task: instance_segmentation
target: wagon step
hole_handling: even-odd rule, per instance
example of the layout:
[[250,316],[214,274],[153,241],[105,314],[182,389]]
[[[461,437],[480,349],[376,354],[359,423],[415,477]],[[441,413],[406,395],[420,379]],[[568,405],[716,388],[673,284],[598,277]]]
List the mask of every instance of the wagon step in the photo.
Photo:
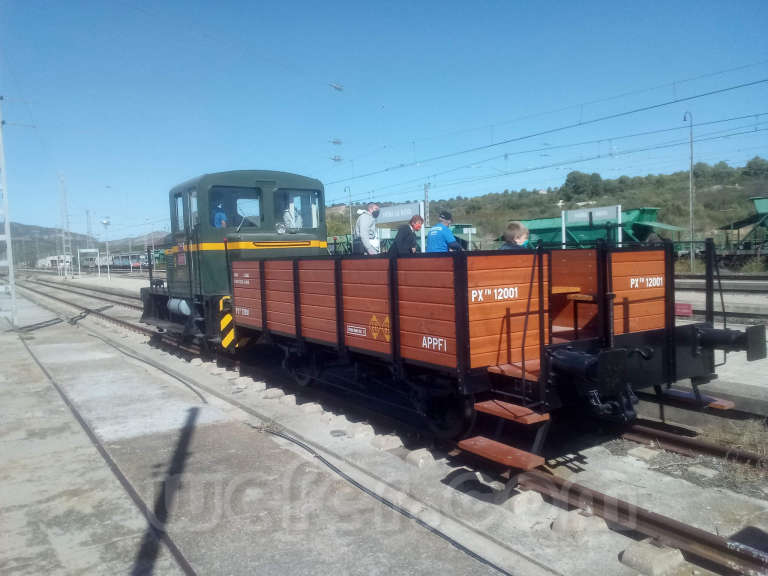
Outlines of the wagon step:
[[492,415],[507,420],[516,422],[525,425],[531,425],[550,420],[550,413],[541,413],[535,412],[529,408],[500,400],[493,399],[475,403],[474,407],[476,411]]
[[729,410],[734,408],[735,404],[733,401],[707,395],[701,394],[699,399],[693,391],[688,391],[671,388],[663,391],[664,398],[677,401],[686,404],[697,404],[703,407],[719,410]]
[[483,436],[476,436],[468,439],[461,440],[458,445],[461,450],[468,452],[511,468],[525,470],[529,470],[545,464],[544,458],[538,455],[518,449]]
[[[508,363],[494,366],[490,366],[486,369],[490,373],[519,379],[523,378],[523,363]],[[531,360],[525,362],[525,380],[534,382],[538,382],[540,374],[540,364],[539,360]]]

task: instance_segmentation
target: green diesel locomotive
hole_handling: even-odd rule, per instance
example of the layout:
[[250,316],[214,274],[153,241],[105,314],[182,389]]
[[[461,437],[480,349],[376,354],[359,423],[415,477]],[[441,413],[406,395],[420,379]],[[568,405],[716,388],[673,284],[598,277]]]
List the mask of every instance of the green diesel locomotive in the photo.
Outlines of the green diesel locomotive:
[[194,341],[204,349],[221,344],[224,349],[234,346],[234,331],[221,326],[222,309],[229,306],[229,298],[232,293],[229,261],[327,254],[327,241],[323,184],[318,180],[284,172],[241,170],[207,174],[187,181],[173,188],[169,193],[171,232],[169,239],[173,245],[165,250],[167,278],[165,287],[160,280],[141,292],[144,305],[143,321],[187,340]]

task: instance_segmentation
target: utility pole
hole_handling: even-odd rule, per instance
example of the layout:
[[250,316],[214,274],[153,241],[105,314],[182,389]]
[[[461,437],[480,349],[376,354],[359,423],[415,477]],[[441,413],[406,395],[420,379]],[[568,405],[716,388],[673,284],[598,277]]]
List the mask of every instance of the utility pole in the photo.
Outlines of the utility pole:
[[352,208],[351,187],[346,185],[345,190],[348,194],[349,212],[349,217],[350,237],[353,238],[354,236],[353,223]]
[[87,248],[89,249],[93,248],[92,241],[93,233],[92,228],[91,215],[90,210],[86,210],[86,214],[87,236],[88,236],[87,241]]
[[109,216],[103,220],[101,222],[104,227],[105,231],[106,252],[107,268],[107,274],[108,280],[111,280],[110,267],[109,241],[108,232],[108,227],[110,224]]
[[145,242],[144,250],[146,255],[151,243],[151,250],[148,262],[148,266],[154,266],[154,237],[152,229],[152,225],[148,216],[145,221],[147,228],[147,233],[145,236]]
[[2,118],[2,106],[3,96],[0,96],[0,193],[2,196],[2,218],[4,222],[3,232],[0,236],[0,244],[5,243],[5,259],[3,259],[3,251],[0,249],[0,267],[7,266],[8,270],[8,281],[11,303],[11,326],[15,328],[17,325],[17,313],[14,269],[12,249],[12,242],[10,220],[8,206],[8,198],[3,138],[3,130],[4,122]]
[[694,194],[693,169],[693,142],[692,119],[692,113],[686,110],[683,120],[689,122],[690,161],[689,166],[689,208],[690,230],[690,269],[691,273],[695,273],[695,248],[694,235],[695,231],[694,216]]
[[430,183],[426,182],[424,185],[424,194],[425,214],[425,218],[424,227],[428,229],[430,225],[429,220],[429,193]]
[[59,174],[61,189],[61,194],[60,198],[61,208],[61,238],[62,254],[64,259],[63,268],[63,276],[67,277],[67,268],[69,265],[71,276],[72,250],[68,210],[67,192],[63,175]]

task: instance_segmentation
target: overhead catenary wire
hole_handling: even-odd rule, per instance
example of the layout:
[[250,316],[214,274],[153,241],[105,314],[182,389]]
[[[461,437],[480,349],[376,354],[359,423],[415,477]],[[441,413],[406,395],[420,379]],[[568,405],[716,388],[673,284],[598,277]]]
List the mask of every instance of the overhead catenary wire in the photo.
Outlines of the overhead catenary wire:
[[[595,155],[588,157],[559,162],[551,164],[527,168],[519,170],[509,171],[499,174],[493,174],[454,182],[439,184],[443,188],[448,186],[467,182],[480,181],[504,177],[505,176],[530,172],[552,167],[589,161],[597,159],[620,156],[647,151],[674,147],[676,146],[687,145],[689,140],[677,142],[655,145],[623,151]],[[703,142],[766,131],[768,128],[761,128],[703,138],[694,139],[694,142]]]
[[[662,149],[689,143],[688,138],[671,142],[659,143],[652,145],[628,150],[616,151],[591,156],[561,161],[545,165],[541,168],[528,168],[520,170],[502,171],[498,174],[480,176],[471,178],[465,181],[481,180],[500,177],[507,175],[524,173],[550,167],[557,167],[574,163],[578,163],[597,159],[612,158],[619,156],[657,149]],[[755,127],[764,124],[759,122],[757,125],[749,125],[751,129],[733,133],[731,130],[741,130],[744,126],[709,133],[699,137],[693,142],[701,142],[760,132],[764,130]],[[421,177],[369,190],[363,195],[352,196],[352,200],[358,200],[371,194],[385,189],[414,184],[418,182],[423,183],[425,178]],[[435,187],[445,187],[446,183],[435,182],[434,179],[439,175],[456,171],[451,169],[443,172],[433,174],[428,177]],[[389,196],[399,195],[396,193]]]
[[[673,127],[607,137],[603,137],[579,142],[544,146],[523,150],[503,153],[430,174],[426,176],[417,177],[396,183],[375,187],[372,191],[380,191],[412,183],[423,183],[425,179],[432,179],[438,176],[473,167],[487,162],[504,158],[538,152],[545,152],[554,150],[615,141],[619,140],[689,129],[687,125]],[[717,120],[695,123],[693,127],[699,127],[763,116],[768,112],[760,112]],[[348,196],[340,196],[332,198],[328,203],[347,200]],[[353,200],[364,196],[362,194],[353,196]],[[365,193],[366,198],[370,191]]]
[[756,80],[710,91],[657,103],[577,122],[542,130],[484,145],[474,147],[394,165],[362,174],[335,180],[327,183],[329,185],[347,182],[432,162],[488,149],[545,135],[551,134],[648,111],[676,104],[758,85],[768,83],[768,78]]
[[768,59],[763,59],[758,61],[702,74],[649,87],[632,90],[605,97],[573,104],[545,111],[528,114],[508,120],[460,129],[435,135],[412,138],[398,142],[378,146],[342,163],[347,164],[375,154],[384,150],[391,149],[406,145],[473,132],[492,129],[522,121],[537,118],[570,110],[579,109],[583,110],[584,107],[650,92],[666,88],[672,88],[676,91],[676,87],[690,82],[756,67],[768,63]]
[[[517,170],[507,171],[501,173],[468,178],[440,183],[432,182],[433,187],[440,189],[462,184],[482,181],[527,173],[545,169],[571,165],[600,159],[624,156],[641,152],[687,145],[690,141],[687,139],[678,141],[642,147],[628,150],[592,155],[587,157],[575,158]],[[696,138],[693,142],[704,142],[763,132],[768,128],[751,128],[753,129],[705,137]],[[388,195],[392,197],[417,192],[419,187],[414,187],[414,189],[395,193]],[[420,182],[424,181],[423,177]]]

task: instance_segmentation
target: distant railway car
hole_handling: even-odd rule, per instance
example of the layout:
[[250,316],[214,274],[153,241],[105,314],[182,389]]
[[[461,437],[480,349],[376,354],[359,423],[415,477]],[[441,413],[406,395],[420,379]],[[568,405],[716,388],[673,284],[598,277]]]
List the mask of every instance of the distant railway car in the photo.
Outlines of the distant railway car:
[[634,419],[635,389],[661,387],[687,377],[698,385],[714,377],[714,349],[747,350],[749,360],[765,357],[765,327],[757,325],[742,332],[712,328],[712,297],[708,297],[708,322],[675,326],[672,245],[613,248],[601,242],[594,249],[491,251],[393,256],[332,256],[327,254],[322,185],[316,180],[276,172],[231,172],[204,176],[176,187],[170,193],[174,246],[167,251],[168,286],[144,288],[145,321],[216,348],[234,352],[245,339],[269,341],[283,352],[285,365],[301,385],[319,379],[353,394],[377,399],[390,410],[419,415],[438,436],[457,437],[467,433],[477,412],[537,429],[531,452],[510,447],[481,436],[462,439],[460,448],[521,469],[543,463],[539,455],[552,410],[581,405],[599,418],[622,422]]
[[111,267],[116,270],[137,270],[147,266],[147,254],[140,252],[132,252],[130,253],[119,253],[110,255]]

